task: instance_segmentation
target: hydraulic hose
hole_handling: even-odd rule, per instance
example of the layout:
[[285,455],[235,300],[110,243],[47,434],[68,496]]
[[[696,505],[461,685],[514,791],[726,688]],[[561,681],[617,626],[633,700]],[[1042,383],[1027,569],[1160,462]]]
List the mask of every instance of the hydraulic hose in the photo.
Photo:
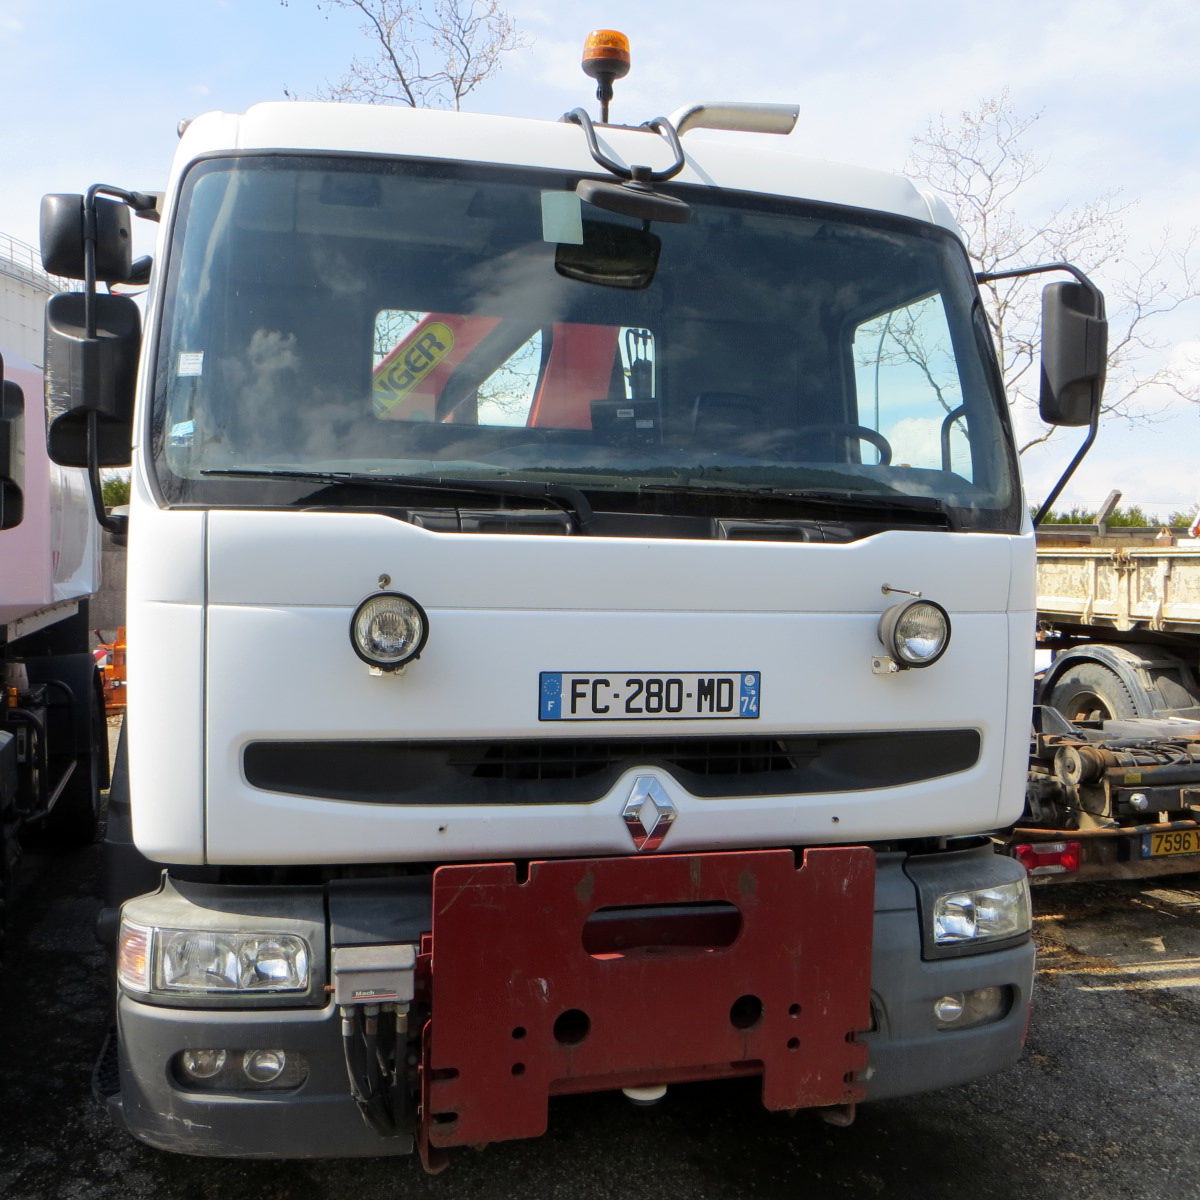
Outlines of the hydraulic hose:
[[377,1055],[377,1014],[367,1020],[376,1022],[375,1034],[365,1034],[360,1030],[357,1010],[350,1006],[342,1006],[340,1010],[345,1064],[351,1093],[365,1122],[381,1137],[393,1137],[399,1133],[381,1088],[382,1074]]

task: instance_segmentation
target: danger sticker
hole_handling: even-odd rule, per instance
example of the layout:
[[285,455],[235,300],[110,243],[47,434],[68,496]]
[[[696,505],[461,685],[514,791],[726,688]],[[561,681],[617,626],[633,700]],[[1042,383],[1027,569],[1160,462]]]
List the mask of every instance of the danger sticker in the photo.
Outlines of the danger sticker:
[[405,398],[444,360],[454,346],[454,332],[443,322],[433,322],[421,326],[396,348],[375,374],[373,385],[373,409],[378,416],[391,416]]

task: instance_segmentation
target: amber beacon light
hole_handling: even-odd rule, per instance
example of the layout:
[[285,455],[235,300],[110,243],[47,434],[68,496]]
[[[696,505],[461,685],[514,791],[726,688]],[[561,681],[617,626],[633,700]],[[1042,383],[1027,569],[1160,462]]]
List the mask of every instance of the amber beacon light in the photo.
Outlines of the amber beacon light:
[[597,80],[597,97],[601,105],[601,123],[608,123],[608,108],[613,95],[613,82],[629,73],[631,63],[630,46],[627,36],[615,30],[594,30],[586,37],[582,59],[582,69],[589,76]]

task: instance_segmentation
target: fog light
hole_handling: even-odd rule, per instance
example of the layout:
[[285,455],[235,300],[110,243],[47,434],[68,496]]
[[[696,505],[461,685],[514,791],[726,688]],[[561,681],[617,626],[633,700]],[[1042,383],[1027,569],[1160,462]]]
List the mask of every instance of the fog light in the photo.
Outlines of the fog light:
[[194,1049],[184,1051],[180,1057],[180,1065],[184,1073],[191,1078],[197,1080],[209,1079],[217,1075],[224,1067],[228,1058],[226,1049]]
[[963,998],[961,994],[944,996],[934,1003],[934,1014],[939,1023],[945,1025],[955,1022],[962,1016],[964,1009]]
[[1006,987],[992,986],[941,997],[934,1005],[935,1020],[942,1029],[965,1029],[991,1023],[1004,1017],[1010,1008],[1010,989]]
[[287,1064],[286,1053],[282,1050],[272,1049],[248,1050],[243,1056],[242,1065],[245,1076],[255,1083],[264,1084],[274,1081],[282,1074]]
[[297,1089],[303,1086],[308,1076],[308,1067],[304,1056],[298,1053],[286,1053],[281,1049],[252,1049],[230,1048],[181,1051],[173,1056],[170,1070],[176,1085],[184,1091],[249,1095]]

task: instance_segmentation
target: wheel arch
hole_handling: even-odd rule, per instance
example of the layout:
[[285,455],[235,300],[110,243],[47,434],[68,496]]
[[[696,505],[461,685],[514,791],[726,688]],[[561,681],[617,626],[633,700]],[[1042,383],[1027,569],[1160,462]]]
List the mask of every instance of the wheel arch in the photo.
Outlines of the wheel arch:
[[1086,643],[1060,652],[1043,676],[1037,690],[1036,703],[1047,704],[1056,684],[1070,669],[1083,663],[1097,664],[1112,672],[1130,692],[1138,709],[1147,715],[1200,717],[1200,686],[1190,662],[1182,656],[1157,646]]

